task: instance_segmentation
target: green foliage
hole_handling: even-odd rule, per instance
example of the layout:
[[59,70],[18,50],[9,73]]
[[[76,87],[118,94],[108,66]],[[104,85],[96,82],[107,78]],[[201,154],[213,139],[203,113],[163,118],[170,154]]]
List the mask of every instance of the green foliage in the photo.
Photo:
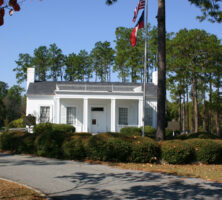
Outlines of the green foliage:
[[86,146],[87,156],[89,158],[93,160],[108,161],[123,162],[127,161],[130,154],[130,146],[129,142],[122,140],[121,137],[116,136],[118,135],[103,134],[97,134],[99,135],[92,136],[89,140]]
[[99,78],[101,82],[109,81],[110,83],[111,79],[111,68],[110,68],[114,61],[114,55],[115,51],[112,48],[110,42],[106,41],[104,42],[97,42],[92,50],[90,54],[90,57],[92,62],[93,68],[96,74],[96,79]]
[[19,118],[21,119],[17,119],[10,122],[8,126],[10,127],[8,128],[24,128],[25,127],[23,123],[23,118]]
[[192,145],[195,149],[196,160],[202,163],[209,164],[218,164],[222,162],[222,144],[212,141],[214,140],[200,139],[189,139],[191,140],[186,140],[186,142]]
[[76,137],[72,137],[72,139],[64,142],[63,146],[62,146],[65,158],[71,159],[74,160],[83,160],[86,156],[86,154],[83,143],[83,137],[86,136],[85,134],[84,136]]
[[120,133],[126,136],[141,136],[142,135],[141,128],[133,127],[124,127],[126,128],[122,128],[120,131]]
[[73,125],[63,124],[58,124],[46,123],[43,123],[35,125],[34,129],[33,130],[34,134],[41,134],[54,132],[61,133],[74,133],[75,131],[75,127],[71,126]]
[[[146,137],[148,137],[155,138],[156,130],[156,129],[151,126],[145,126],[144,133]],[[142,127],[141,130],[142,132]]]
[[57,81],[58,77],[60,76],[62,81],[63,71],[62,73],[62,68],[64,65],[65,60],[65,56],[63,54],[61,49],[57,47],[58,46],[54,43],[50,45],[49,52],[49,60],[50,73],[48,77],[50,79],[54,79],[52,80]]
[[55,158],[61,158],[63,154],[62,151],[62,145],[64,140],[70,137],[75,130],[75,127],[71,126],[72,125],[60,124],[43,123],[35,126],[33,130],[35,135],[37,135],[35,142],[36,149],[37,153],[37,155]]
[[7,150],[16,153],[33,153],[35,152],[34,141],[34,136],[28,133],[26,133],[18,131],[15,131],[11,132],[6,132],[0,135],[0,149],[3,150]]
[[[142,136],[142,126],[141,128],[135,127],[125,127],[121,129],[120,132],[122,134],[126,136]],[[156,129],[151,126],[145,126],[144,133],[146,137],[156,138],[155,137]]]
[[77,136],[86,137],[92,136],[92,133],[85,132],[81,132],[79,133],[75,132],[73,135],[73,136]]
[[189,0],[190,2],[200,8],[202,13],[202,16],[198,16],[197,19],[199,19],[201,21],[208,19],[208,21],[213,22],[221,23],[222,21],[221,1],[222,0]]
[[58,133],[59,132],[48,131],[50,132],[45,132],[40,134],[36,137],[35,142],[36,151],[38,156],[43,156],[53,158],[61,158],[63,154],[62,153],[62,149],[61,147],[64,140],[64,134]]
[[49,49],[45,46],[40,46],[34,50],[34,56],[32,60],[34,66],[37,66],[36,72],[36,76],[37,76],[39,81],[46,81],[47,77],[47,73],[49,69],[50,61],[50,56]]
[[195,138],[206,139],[218,139],[219,137],[213,134],[206,132],[197,132],[199,133],[185,134],[179,135],[174,138],[183,140]]
[[25,81],[26,81],[27,77],[27,70],[29,67],[33,67],[33,58],[28,54],[27,53],[25,54],[20,53],[19,56],[18,60],[16,61],[15,61],[17,65],[17,67],[12,70],[17,73],[16,74],[17,83],[20,84]]
[[161,143],[161,149],[162,159],[167,162],[171,164],[187,164],[192,162],[193,160],[194,162],[194,148],[190,145],[182,141],[178,140],[173,140],[171,141],[165,141]]
[[131,162],[144,163],[149,163],[156,162],[160,159],[161,151],[159,145],[153,140],[152,139],[139,137],[140,138],[138,138],[132,142],[131,152],[130,159]]
[[34,134],[38,135],[40,134],[44,134],[51,133],[53,131],[52,124],[50,123],[41,123],[36,125],[35,125],[33,129]]
[[17,85],[13,85],[8,91],[7,95],[4,100],[4,102],[6,110],[6,118],[10,121],[14,121],[12,120],[17,119],[21,117],[21,114],[25,112],[24,105],[24,98],[22,97],[22,93],[24,90],[24,89]]

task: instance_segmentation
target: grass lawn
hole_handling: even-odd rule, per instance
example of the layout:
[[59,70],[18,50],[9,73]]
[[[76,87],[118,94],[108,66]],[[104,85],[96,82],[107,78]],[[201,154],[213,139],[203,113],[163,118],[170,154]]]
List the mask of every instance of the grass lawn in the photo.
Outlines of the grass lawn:
[[11,182],[10,182],[0,179],[0,199],[9,200],[46,200],[46,198],[41,196],[41,195],[30,189],[18,184]]
[[222,183],[222,165],[214,165],[194,164],[181,165],[163,164],[151,164],[147,163],[147,164],[126,163],[119,163],[101,162],[95,162],[107,165],[112,167],[116,167],[124,169],[139,170],[150,172],[157,172],[171,174],[175,175],[192,177],[201,178],[205,180],[211,181],[220,182]]

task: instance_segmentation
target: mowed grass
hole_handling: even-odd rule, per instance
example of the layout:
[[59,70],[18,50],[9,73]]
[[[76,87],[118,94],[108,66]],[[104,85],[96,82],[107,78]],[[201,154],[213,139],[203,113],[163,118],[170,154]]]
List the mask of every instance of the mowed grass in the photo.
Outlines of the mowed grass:
[[47,199],[34,191],[21,185],[11,182],[10,182],[0,179],[0,199],[3,200],[3,199],[6,200],[45,200]]
[[147,164],[126,163],[110,163],[106,162],[108,163],[101,163],[112,167],[116,167],[124,169],[136,170],[140,170],[150,172],[157,172],[182,176],[193,177],[199,178],[210,181],[221,182],[222,184],[222,165],[215,165],[195,164],[180,165],[162,164],[151,164],[147,163]]

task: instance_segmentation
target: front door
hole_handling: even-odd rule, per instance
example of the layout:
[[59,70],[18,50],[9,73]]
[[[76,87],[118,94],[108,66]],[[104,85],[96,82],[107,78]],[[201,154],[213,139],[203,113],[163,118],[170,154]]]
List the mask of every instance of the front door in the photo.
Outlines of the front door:
[[106,116],[104,107],[91,107],[91,132],[93,133],[106,132]]

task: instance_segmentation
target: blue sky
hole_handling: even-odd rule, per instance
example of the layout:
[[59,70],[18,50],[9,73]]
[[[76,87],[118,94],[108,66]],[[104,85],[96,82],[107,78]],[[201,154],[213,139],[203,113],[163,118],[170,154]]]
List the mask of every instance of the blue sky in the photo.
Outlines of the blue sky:
[[[26,0],[22,5],[20,12],[16,13],[11,17],[6,13],[4,26],[0,26],[0,80],[9,84],[9,86],[16,84],[15,74],[12,69],[16,67],[15,61],[18,57],[19,53],[27,53],[32,54],[34,49],[42,45],[50,46],[48,44],[56,43],[62,49],[64,54],[68,54],[73,52],[77,53],[82,49],[89,51],[92,49],[97,41],[110,41],[114,48],[115,30],[118,26],[133,27],[134,25],[132,21],[133,11],[139,0],[120,0],[112,6],[107,6],[104,0],[45,0],[41,1],[37,0]],[[176,32],[184,28],[190,29],[194,28],[203,29],[210,33],[216,34],[222,40],[221,24],[214,24],[207,22],[200,23],[195,17],[200,14],[199,9],[189,3],[188,0],[171,0],[166,2],[166,27],[168,32]],[[157,10],[157,0],[149,0],[149,22],[153,25],[157,24],[156,18]],[[111,80],[115,80],[114,76]]]

